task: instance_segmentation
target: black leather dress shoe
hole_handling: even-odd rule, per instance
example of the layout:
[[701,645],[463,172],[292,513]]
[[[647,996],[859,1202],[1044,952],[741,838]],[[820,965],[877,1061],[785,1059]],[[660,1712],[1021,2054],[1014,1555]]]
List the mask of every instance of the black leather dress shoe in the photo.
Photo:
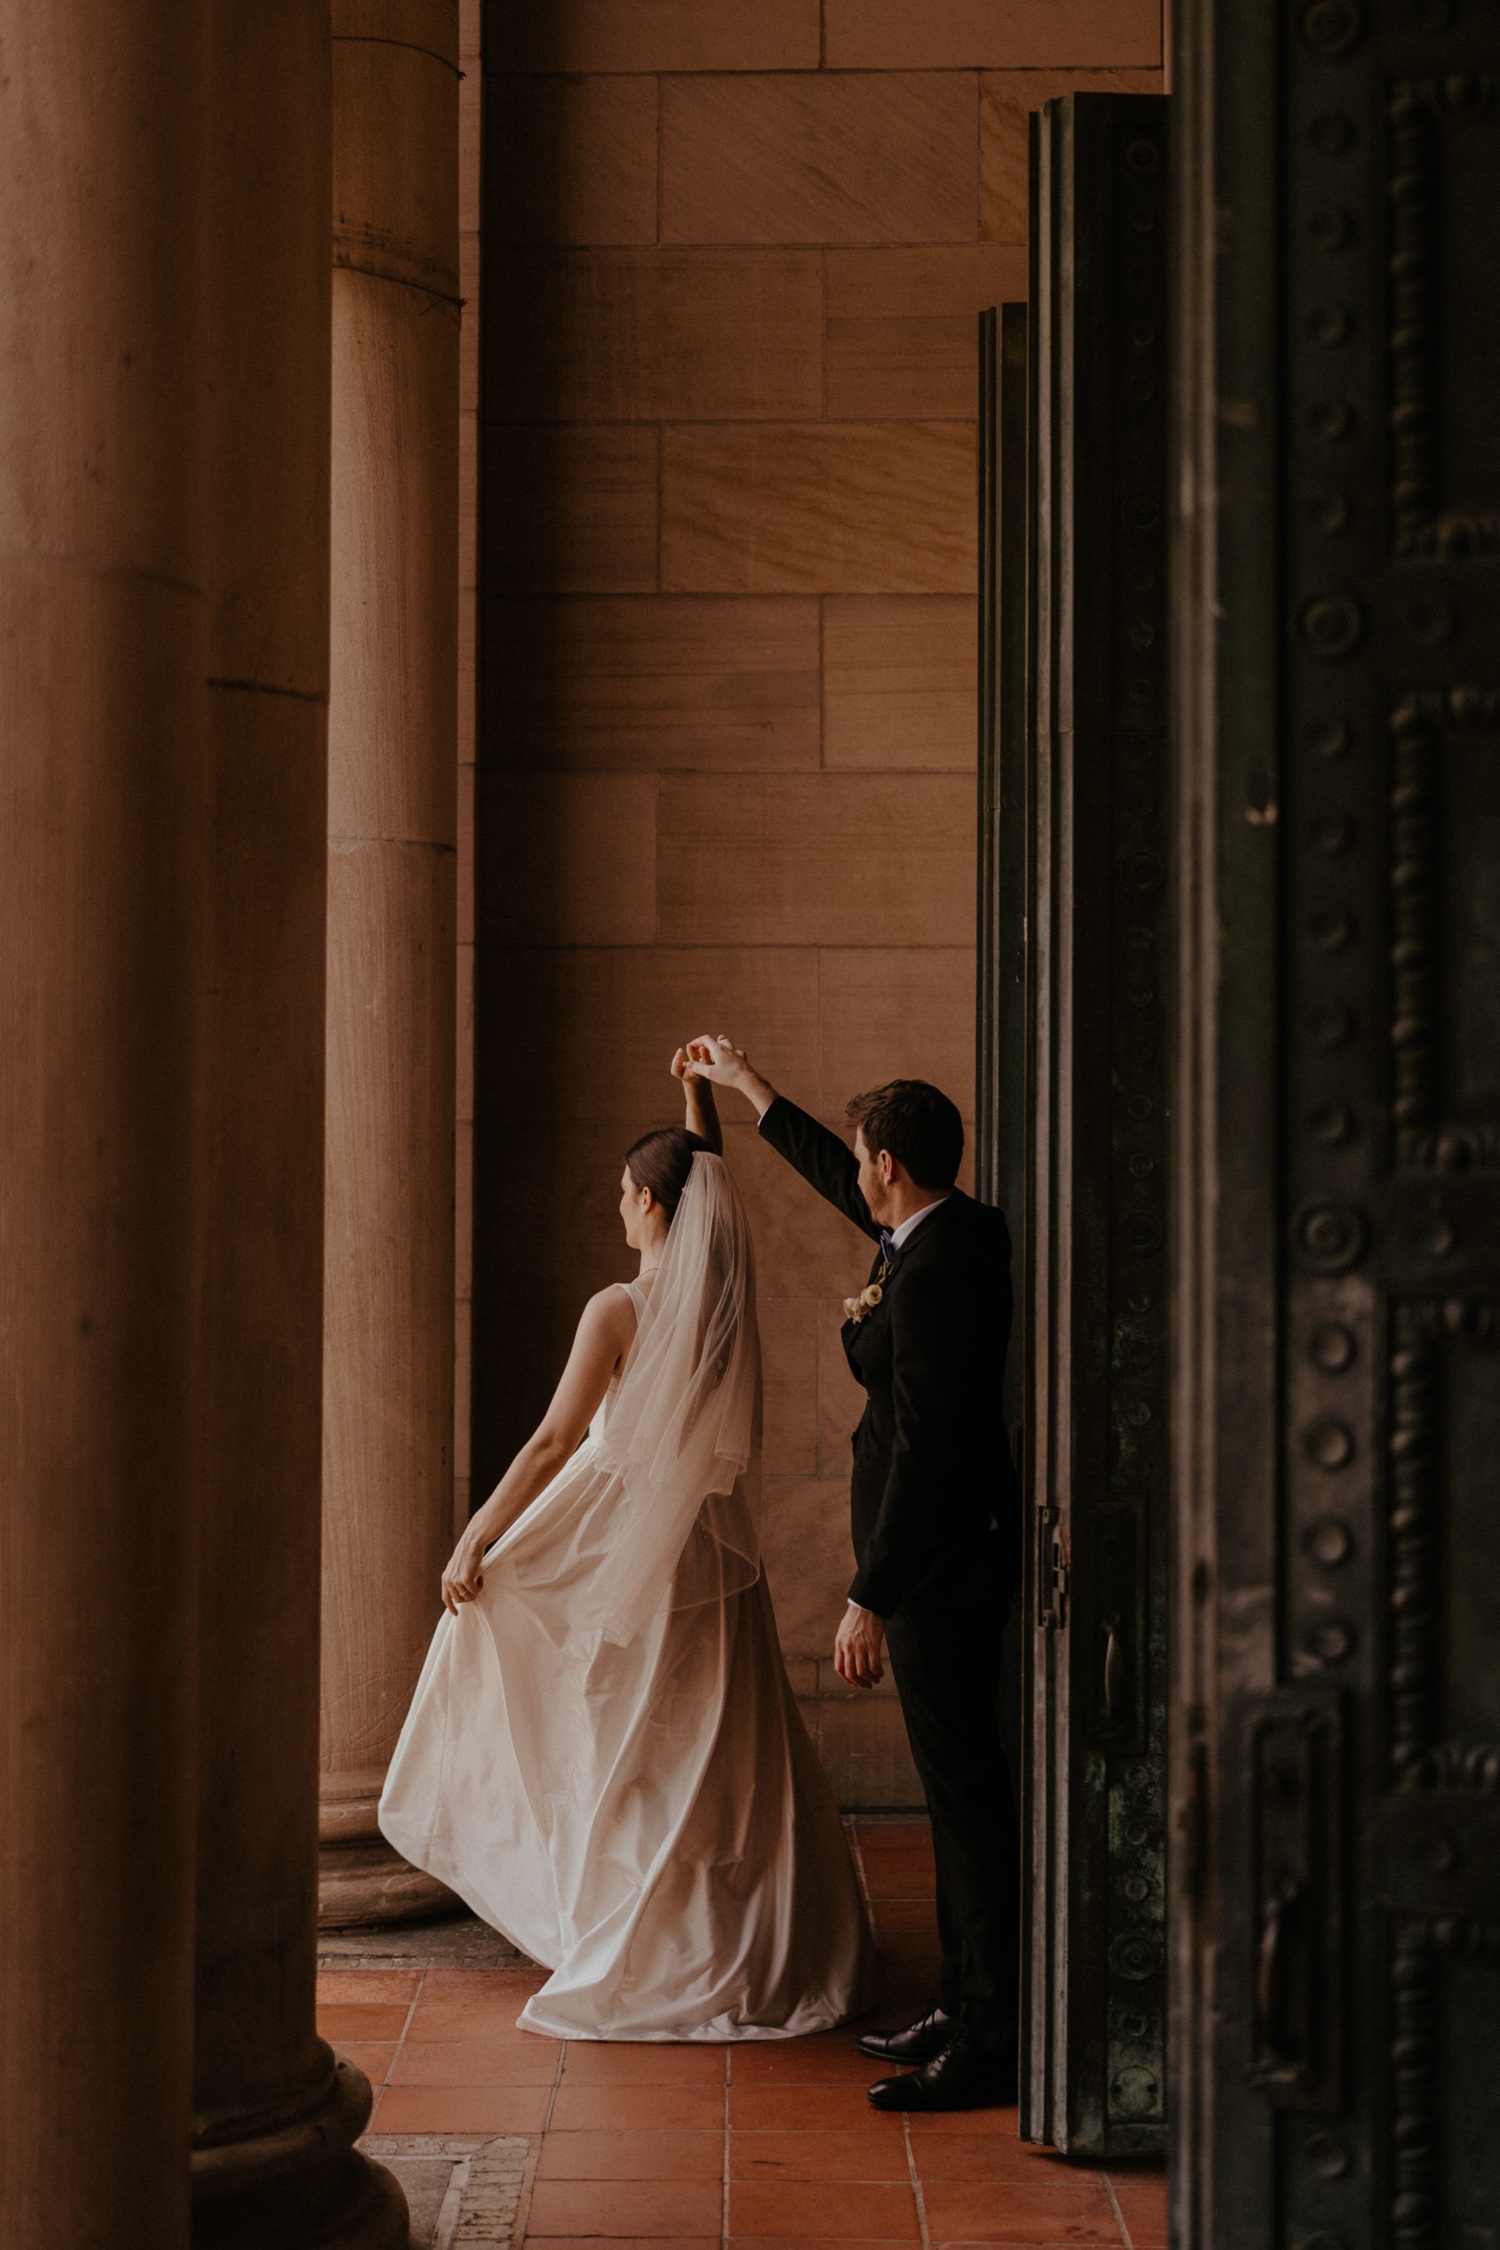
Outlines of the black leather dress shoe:
[[934,2001],[919,2018],[904,2027],[884,2032],[874,2031],[862,2035],[857,2042],[860,2051],[879,2060],[905,2065],[920,2065],[939,2055],[958,2030],[957,2019],[948,2014]]
[[977,2050],[962,2031],[957,2031],[941,2053],[911,2073],[878,2081],[868,2089],[868,2101],[878,2109],[918,2112],[950,2111],[1014,2105],[1019,2093],[1015,2052],[997,2054]]

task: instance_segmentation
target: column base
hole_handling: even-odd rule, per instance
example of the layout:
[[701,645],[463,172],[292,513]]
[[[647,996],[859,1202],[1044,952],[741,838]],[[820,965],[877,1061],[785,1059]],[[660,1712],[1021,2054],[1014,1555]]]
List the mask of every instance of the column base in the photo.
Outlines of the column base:
[[376,1812],[384,1776],[382,1768],[322,1775],[320,1792],[319,1927],[323,1929],[378,1927],[433,1919],[462,1910],[462,1902],[439,1880],[410,1865],[380,1834]]
[[330,1930],[393,1925],[434,1919],[461,1911],[463,1903],[443,1883],[413,1867],[384,1841],[360,1848],[321,1848],[319,1862],[319,1929]]
[[238,2138],[199,2143],[191,2152],[192,2250],[409,2250],[410,2230],[406,2198],[394,2176],[354,2148],[371,2112],[369,2080],[354,2066],[325,2047],[329,2071],[311,2100],[288,2115],[254,2121],[255,2129]]

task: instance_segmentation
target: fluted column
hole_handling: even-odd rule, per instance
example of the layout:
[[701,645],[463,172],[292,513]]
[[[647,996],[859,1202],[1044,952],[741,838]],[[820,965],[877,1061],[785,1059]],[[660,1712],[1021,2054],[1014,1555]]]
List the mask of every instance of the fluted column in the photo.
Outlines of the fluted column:
[[186,2239],[191,2022],[193,1500],[190,1405],[194,1299],[195,1029],[202,975],[204,615],[201,501],[202,134],[206,63],[200,14],[164,0],[9,0],[0,37],[0,1124],[0,1459],[0,1689],[5,1717],[0,1885],[0,2231],[14,2250],[109,2243],[113,2250],[180,2250]]
[[204,1198],[207,1248],[203,1297],[197,1997],[192,2168],[194,2245],[215,2250],[406,2250],[406,2208],[396,2182],[353,2150],[370,2110],[370,2086],[315,2030],[327,738],[330,298],[326,245],[332,127],[327,0],[215,0],[212,54],[210,712],[212,964],[205,1018]]
[[333,611],[330,727],[328,1081],[324,1489],[322,1913],[328,1923],[397,1920],[431,1911],[449,1895],[380,1842],[374,1816],[379,1790],[438,1612],[438,1575],[452,1542],[455,799],[458,371],[457,0],[334,0]]

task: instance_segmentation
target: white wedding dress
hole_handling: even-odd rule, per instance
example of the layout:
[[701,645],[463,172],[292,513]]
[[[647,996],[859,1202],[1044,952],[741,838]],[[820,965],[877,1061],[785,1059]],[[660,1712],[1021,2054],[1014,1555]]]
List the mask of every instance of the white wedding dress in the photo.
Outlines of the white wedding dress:
[[790,1692],[760,1560],[752,1500],[758,1462],[759,1360],[750,1241],[738,1192],[720,1158],[695,1156],[649,1301],[632,1285],[638,1335],[585,1441],[558,1476],[486,1554],[481,1595],[440,1621],[382,1796],[379,1821],[388,1841],[552,1974],[518,2019],[525,2028],[572,2039],[713,2041],[780,2038],[829,2029],[870,2004],[867,1927],[838,1812]]

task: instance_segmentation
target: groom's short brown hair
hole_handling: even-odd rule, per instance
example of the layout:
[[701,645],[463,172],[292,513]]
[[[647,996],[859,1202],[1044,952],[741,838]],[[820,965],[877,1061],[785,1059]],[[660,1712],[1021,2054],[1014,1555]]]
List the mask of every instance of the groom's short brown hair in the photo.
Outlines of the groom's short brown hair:
[[950,1190],[956,1179],[964,1149],[964,1128],[958,1108],[941,1090],[925,1081],[898,1079],[851,1099],[846,1108],[846,1117],[863,1131],[865,1143],[873,1156],[883,1149],[902,1165],[916,1186],[934,1189]]

